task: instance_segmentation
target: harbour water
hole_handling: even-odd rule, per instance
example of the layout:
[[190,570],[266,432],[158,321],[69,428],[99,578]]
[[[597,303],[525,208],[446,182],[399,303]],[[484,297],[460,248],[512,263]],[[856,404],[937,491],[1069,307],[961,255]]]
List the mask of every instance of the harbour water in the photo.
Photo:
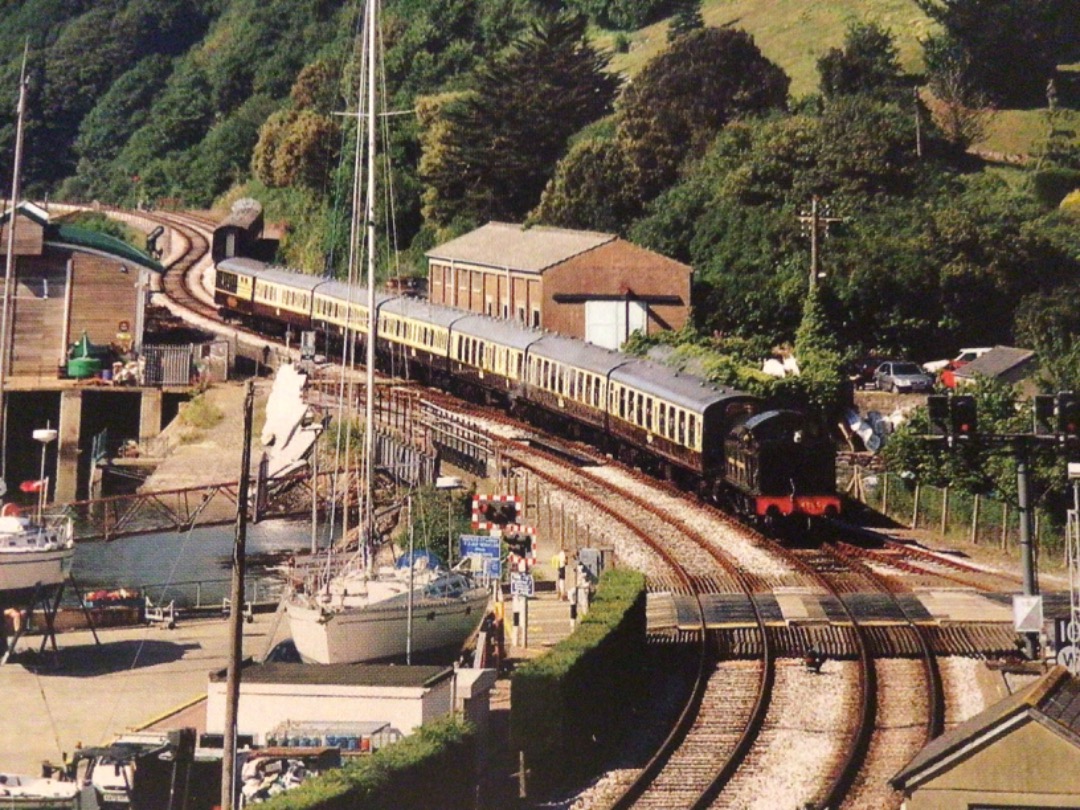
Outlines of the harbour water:
[[[229,588],[235,527],[230,525],[197,528],[189,532],[156,533],[115,539],[109,542],[82,543],[77,546],[73,569],[78,585],[84,591],[140,588],[156,605],[175,599],[178,607],[220,605]],[[302,521],[268,521],[248,526],[246,549],[249,562],[247,598],[254,601],[272,598],[279,580],[269,568],[296,551],[311,547],[310,523]]]

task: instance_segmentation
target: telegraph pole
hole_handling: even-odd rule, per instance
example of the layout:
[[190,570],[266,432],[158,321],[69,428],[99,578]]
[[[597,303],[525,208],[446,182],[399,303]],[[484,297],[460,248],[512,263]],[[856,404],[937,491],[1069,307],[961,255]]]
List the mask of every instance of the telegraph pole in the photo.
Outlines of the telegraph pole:
[[241,674],[244,609],[244,584],[247,520],[253,414],[254,382],[248,381],[244,406],[244,435],[238,491],[231,591],[230,632],[230,652],[227,670],[225,720],[222,767],[221,810],[232,810],[234,806],[235,769],[238,731],[238,710]]
[[819,249],[819,240],[828,235],[828,229],[831,224],[844,221],[844,218],[831,216],[829,206],[822,202],[818,195],[812,195],[810,211],[801,211],[798,218],[803,225],[803,234],[810,236],[811,254],[809,286],[811,290],[815,289],[819,278],[823,278],[824,274],[820,270]]

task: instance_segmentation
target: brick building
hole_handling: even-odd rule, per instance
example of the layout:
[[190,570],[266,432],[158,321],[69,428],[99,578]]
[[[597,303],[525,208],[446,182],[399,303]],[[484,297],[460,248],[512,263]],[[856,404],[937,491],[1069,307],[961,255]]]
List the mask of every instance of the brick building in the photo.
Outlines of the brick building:
[[431,302],[518,321],[615,349],[635,330],[651,334],[664,329],[680,330],[689,319],[692,268],[610,234],[538,226],[529,228],[517,224],[493,222],[428,251],[428,289]]

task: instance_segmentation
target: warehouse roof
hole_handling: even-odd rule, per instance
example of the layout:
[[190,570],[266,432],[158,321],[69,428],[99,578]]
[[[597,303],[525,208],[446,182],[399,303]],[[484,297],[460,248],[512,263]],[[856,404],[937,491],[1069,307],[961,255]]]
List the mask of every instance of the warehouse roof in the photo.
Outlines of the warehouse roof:
[[548,268],[617,239],[616,235],[541,226],[527,227],[520,224],[489,222],[488,224],[432,249],[425,254],[429,259],[467,263],[520,271],[539,273]]

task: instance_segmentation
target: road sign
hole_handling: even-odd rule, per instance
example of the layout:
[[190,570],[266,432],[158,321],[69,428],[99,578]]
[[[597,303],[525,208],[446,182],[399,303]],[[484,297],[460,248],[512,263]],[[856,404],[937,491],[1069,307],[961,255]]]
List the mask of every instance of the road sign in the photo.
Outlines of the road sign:
[[1042,630],[1043,622],[1043,605],[1041,596],[1013,595],[1014,626],[1016,631],[1022,633],[1037,633]]
[[511,595],[518,596],[533,597],[535,592],[534,579],[532,575],[515,572],[510,573]]

